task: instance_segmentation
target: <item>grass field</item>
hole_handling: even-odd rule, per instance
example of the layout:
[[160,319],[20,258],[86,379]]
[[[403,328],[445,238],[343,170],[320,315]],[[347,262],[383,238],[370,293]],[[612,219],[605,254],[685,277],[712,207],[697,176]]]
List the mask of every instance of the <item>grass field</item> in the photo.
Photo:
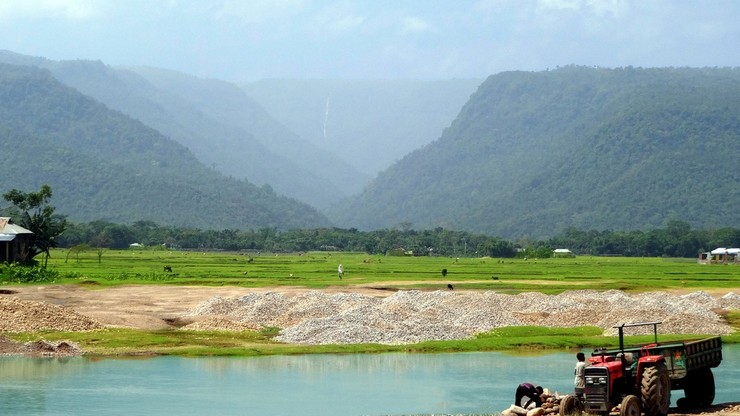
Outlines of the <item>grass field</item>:
[[[702,290],[721,289],[736,289],[740,287],[740,265],[699,265],[692,259],[601,257],[584,256],[571,259],[517,259],[371,256],[359,253],[311,252],[303,254],[239,253],[226,253],[154,250],[105,250],[99,260],[96,251],[84,252],[78,256],[72,255],[67,259],[67,250],[54,250],[48,266],[58,270],[61,280],[57,283],[78,283],[82,281],[94,281],[102,285],[147,284],[231,285],[249,287],[284,286],[302,286],[312,288],[323,288],[328,286],[365,284],[380,288],[407,289],[432,289],[445,287],[449,281],[459,288],[489,290],[511,293],[533,290],[551,294],[574,289],[617,289],[630,292],[672,289]],[[336,272],[338,264],[344,264],[345,277],[340,281]],[[164,272],[164,266],[169,266],[173,272]],[[442,269],[447,269],[447,277],[442,277]]]
[[[313,252],[300,254],[195,252],[155,250],[105,250],[99,260],[95,250],[68,257],[66,250],[54,250],[48,266],[59,272],[60,284],[83,284],[95,287],[131,284],[198,285],[229,285],[247,287],[299,286],[318,289],[330,286],[366,285],[387,290],[410,289],[432,290],[446,288],[447,283],[454,283],[456,289],[494,290],[505,293],[536,291],[552,294],[575,289],[617,289],[631,292],[676,289],[730,292],[740,290],[740,265],[699,265],[692,259],[589,257],[539,260],[476,258],[370,256],[361,253]],[[14,339],[23,341],[39,339],[77,341],[88,353],[102,355],[155,354],[248,356],[276,354],[320,353],[433,352],[595,347],[616,345],[617,338],[600,336],[601,330],[595,327],[563,328],[516,327],[498,329],[470,340],[425,342],[420,344],[396,346],[376,345],[345,345],[301,346],[281,344],[271,341],[278,329],[270,328],[261,332],[189,331],[166,330],[152,331],[121,329],[76,333],[55,332],[10,334]],[[737,331],[722,339],[726,342],[740,342],[740,313],[732,312],[726,317]],[[340,281],[336,269],[341,262],[346,275]],[[662,337],[663,340],[683,338],[676,335]],[[631,342],[651,341],[634,337]],[[442,276],[442,269],[448,269],[447,277]],[[163,271],[168,265],[173,272]]]

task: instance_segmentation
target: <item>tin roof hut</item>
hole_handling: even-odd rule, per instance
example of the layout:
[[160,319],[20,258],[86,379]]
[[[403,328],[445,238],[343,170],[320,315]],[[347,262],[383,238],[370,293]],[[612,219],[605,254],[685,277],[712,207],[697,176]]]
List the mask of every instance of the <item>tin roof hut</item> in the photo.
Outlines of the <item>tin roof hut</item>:
[[26,260],[29,254],[28,248],[33,236],[32,232],[16,224],[12,224],[10,217],[0,217],[0,262],[6,262],[11,263],[17,261],[22,262]]

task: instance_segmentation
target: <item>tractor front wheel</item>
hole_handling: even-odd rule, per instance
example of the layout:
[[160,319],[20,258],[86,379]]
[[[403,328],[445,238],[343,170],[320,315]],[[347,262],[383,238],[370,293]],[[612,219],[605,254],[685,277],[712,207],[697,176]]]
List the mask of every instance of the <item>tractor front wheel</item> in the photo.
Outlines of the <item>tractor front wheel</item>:
[[641,414],[640,402],[638,397],[634,395],[626,395],[622,401],[620,407],[620,416],[640,416]]
[[563,398],[560,403],[559,416],[578,416],[582,414],[583,407],[580,401],[577,397],[572,395],[568,395]]
[[670,381],[667,369],[664,363],[646,368],[643,373],[641,383],[641,394],[646,416],[666,416],[668,412],[670,404]]

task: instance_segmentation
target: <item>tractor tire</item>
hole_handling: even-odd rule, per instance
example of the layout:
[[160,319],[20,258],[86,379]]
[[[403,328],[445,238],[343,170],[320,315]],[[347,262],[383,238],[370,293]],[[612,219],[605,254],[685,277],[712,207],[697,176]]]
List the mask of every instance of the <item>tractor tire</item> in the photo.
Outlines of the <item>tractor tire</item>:
[[710,368],[704,368],[692,371],[687,374],[687,379],[684,387],[684,391],[686,402],[689,407],[694,407],[698,408],[707,407],[711,405],[715,397],[715,382],[714,377]]
[[582,413],[583,407],[580,401],[577,397],[572,395],[568,395],[563,398],[560,403],[559,416],[580,416]]
[[646,368],[643,373],[640,387],[642,403],[643,403],[646,416],[666,416],[668,412],[670,404],[670,395],[671,389],[669,376],[665,364],[659,364],[655,366]]
[[622,401],[620,407],[620,416],[640,416],[641,412],[640,401],[638,397],[634,395],[626,395]]

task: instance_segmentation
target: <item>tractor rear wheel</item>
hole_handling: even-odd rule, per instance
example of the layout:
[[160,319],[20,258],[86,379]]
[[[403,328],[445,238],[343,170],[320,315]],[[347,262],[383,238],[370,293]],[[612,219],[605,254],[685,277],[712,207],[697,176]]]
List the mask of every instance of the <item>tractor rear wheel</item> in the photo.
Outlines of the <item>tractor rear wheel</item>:
[[641,416],[641,411],[640,402],[638,397],[634,395],[626,395],[622,401],[620,407],[620,416]]
[[641,394],[646,416],[663,416],[667,415],[670,404],[670,381],[667,369],[664,363],[646,368],[643,373],[641,383]]
[[715,396],[715,382],[714,377],[710,368],[702,368],[688,373],[686,377],[686,383],[684,387],[684,392],[686,401],[690,407],[706,407],[712,404]]
[[582,405],[580,401],[577,397],[572,395],[568,395],[563,398],[560,403],[559,416],[580,416],[583,410]]

